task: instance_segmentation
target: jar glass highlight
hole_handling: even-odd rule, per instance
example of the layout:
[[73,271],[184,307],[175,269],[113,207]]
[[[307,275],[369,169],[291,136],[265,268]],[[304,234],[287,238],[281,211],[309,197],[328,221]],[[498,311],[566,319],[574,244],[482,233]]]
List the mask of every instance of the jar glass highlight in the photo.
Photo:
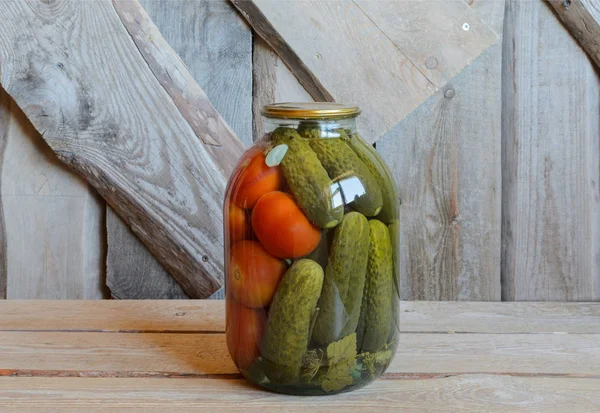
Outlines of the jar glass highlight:
[[229,182],[224,203],[227,343],[231,357],[244,376],[253,383],[276,392],[306,395],[334,394],[363,386],[382,374],[390,363],[397,347],[399,328],[398,206],[394,182],[389,171],[372,146],[361,139],[355,127],[359,108],[330,103],[292,104],[267,105],[263,111],[266,121],[266,132],[241,158]]

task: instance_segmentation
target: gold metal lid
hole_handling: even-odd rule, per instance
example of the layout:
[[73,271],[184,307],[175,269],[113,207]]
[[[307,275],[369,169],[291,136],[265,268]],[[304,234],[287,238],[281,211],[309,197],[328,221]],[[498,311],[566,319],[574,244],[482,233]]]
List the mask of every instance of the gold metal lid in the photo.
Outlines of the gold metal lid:
[[271,118],[292,119],[335,119],[355,117],[359,115],[361,111],[357,106],[346,105],[338,103],[330,102],[283,102],[281,103],[276,103],[264,106],[262,112],[263,116]]

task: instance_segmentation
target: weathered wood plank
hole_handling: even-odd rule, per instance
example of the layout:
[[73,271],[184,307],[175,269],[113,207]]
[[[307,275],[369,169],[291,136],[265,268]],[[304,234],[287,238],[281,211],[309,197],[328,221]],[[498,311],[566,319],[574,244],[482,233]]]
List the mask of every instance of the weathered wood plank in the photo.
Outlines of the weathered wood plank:
[[456,372],[538,374],[576,374],[598,376],[600,372],[600,335],[596,334],[430,334],[409,333],[401,335],[399,349],[391,365],[388,369],[388,373],[452,373]]
[[59,300],[9,300],[0,303],[0,331],[133,331],[156,332],[166,331],[201,332],[225,332],[225,303],[221,301],[206,300],[126,300],[82,301]]
[[503,142],[502,211],[503,217],[502,240],[502,299],[507,300],[562,300],[579,301],[600,299],[600,252],[599,129],[600,79],[593,65],[564,27],[557,23],[549,6],[541,2],[523,2],[511,0],[507,4],[504,45],[503,96]]
[[[190,295],[204,298],[218,289],[223,281],[221,200],[228,174],[244,147],[192,80],[185,67],[166,43],[137,2],[84,2],[57,1],[50,3],[11,2],[0,3],[0,11],[8,23],[0,26],[0,59],[2,83],[60,158],[86,178],[117,211]],[[202,111],[186,112],[186,102],[205,102]],[[190,123],[205,125],[204,133],[197,136]],[[177,90],[189,90],[187,96],[177,95]],[[173,84],[168,93],[164,86],[169,82]],[[70,42],[73,32],[79,41]]]
[[[8,139],[9,124],[11,116],[10,109],[10,98],[6,92],[0,87],[0,171],[2,171],[6,147]],[[4,208],[0,206],[0,299],[5,299],[7,292],[7,245],[6,241],[7,239],[4,212]],[[2,175],[0,172],[0,200],[3,200],[2,183]]]
[[578,40],[581,45],[598,67],[600,67],[600,6],[597,2],[588,0],[569,0],[567,1],[547,0],[574,37]]
[[104,228],[104,203],[86,182],[59,162],[50,148],[46,145],[18,107],[12,100],[8,100],[3,107],[5,111],[5,121],[4,159],[0,173],[2,177],[0,196],[3,217],[4,238],[2,242],[6,254],[2,260],[7,281],[6,298],[49,299],[102,299],[104,295],[104,267],[103,262],[105,247]]
[[143,376],[164,375],[170,376],[220,374],[234,374],[238,372],[231,359],[227,350],[224,334],[139,333],[70,332],[3,332],[0,336],[0,371],[2,375],[20,374],[19,371],[63,371],[80,372],[84,375],[102,374],[126,376],[136,372]]
[[[180,301],[176,300],[110,301],[68,301],[11,300],[0,303],[0,331],[81,331],[208,332],[225,332],[225,306],[223,302],[207,300]],[[502,334],[511,333],[528,334],[559,332],[565,333],[600,334],[600,303],[508,302],[402,302],[401,303],[401,332],[446,333],[450,332],[471,333],[491,333]]]
[[[468,31],[457,36],[464,22],[452,19],[470,13],[463,2],[441,2],[435,6],[440,14],[430,14],[431,2],[397,2],[383,6],[384,10],[363,3],[370,15],[366,14],[356,2],[333,1],[298,2],[273,2],[269,0],[242,1],[232,0],[257,33],[273,48],[296,75],[301,83],[316,100],[333,100],[357,103],[365,114],[359,120],[364,137],[372,142],[388,131],[442,85],[430,80],[420,67],[429,65],[435,70],[437,66],[431,63],[438,58],[441,64],[436,80],[446,70],[454,75],[465,65],[464,60],[451,70],[451,60],[435,54],[441,42],[449,51],[460,43],[461,52],[471,60],[497,40],[496,35],[473,15],[469,19],[478,36]],[[420,25],[419,37],[423,38],[419,52],[433,59],[417,63],[411,62],[411,56],[416,59],[414,48],[406,46],[412,42],[412,37],[396,29],[397,21],[402,18],[404,8],[414,15],[416,8],[441,21],[429,22]],[[373,20],[373,15],[379,16],[384,27]],[[394,13],[386,18],[378,14],[389,12]],[[460,36],[461,42],[446,42]],[[428,31],[429,26],[445,29]],[[421,50],[427,44],[430,50]]]
[[374,411],[383,412],[510,412],[536,412],[561,413],[565,411],[577,413],[595,411],[600,401],[598,390],[600,379],[495,376],[487,375],[464,375],[463,376],[399,380],[379,380],[369,386],[349,393],[325,397],[292,397],[258,390],[241,379],[211,379],[191,378],[171,380],[152,378],[126,379],[102,378],[89,379],[73,378],[1,378],[0,399],[8,411],[17,413],[82,412],[130,412],[161,413],[175,409],[179,412],[220,411],[249,413],[271,411],[327,413],[333,411],[356,412]]
[[600,334],[600,303],[564,303],[542,302],[533,303],[521,302],[439,302],[424,301],[420,302],[401,302],[401,331],[406,332],[450,332],[473,333],[513,333],[528,334],[558,332],[571,333],[591,333]]
[[309,102],[314,100],[310,95],[302,86],[287,67],[265,41],[259,37],[255,37],[253,41],[253,99],[252,103],[253,119],[253,140],[261,138],[265,130],[265,123],[261,113],[262,108],[268,104],[276,102]]
[[127,225],[111,208],[107,206],[106,211],[107,251],[106,261],[107,285],[111,293],[112,298],[119,299],[184,299],[189,298],[180,285],[167,272]]
[[414,0],[410,1],[386,0],[381,1],[355,0],[360,9],[373,21],[408,58],[436,87],[441,88],[491,45],[497,42],[497,35],[466,2],[453,0],[449,1]]
[[[400,259],[401,267],[401,298],[407,300],[500,300],[500,253],[501,121],[501,72],[502,48],[499,43],[489,49],[444,88],[416,110],[387,135],[377,142],[377,149],[394,173],[402,205],[400,209],[401,219]],[[480,1],[471,6],[497,31],[502,32],[504,8],[502,1]]]
[[[251,132],[252,114],[250,109],[252,96],[252,37],[249,29],[228,1],[201,1],[191,0],[166,2],[161,0],[144,0],[140,3],[166,39],[189,69],[191,74],[202,88],[215,107],[245,144],[251,142]],[[179,299],[188,297],[181,288],[110,208],[107,213],[107,229],[109,240],[107,260],[107,280],[114,296],[124,299]]]
[[[139,375],[183,375],[236,374],[237,370],[230,359],[224,334],[137,333],[75,332],[16,332],[4,331],[0,336],[0,366],[8,375],[25,374],[30,371],[71,371],[73,376],[80,372],[84,375],[104,374],[126,376],[135,373]],[[387,374],[405,374],[428,373],[437,374],[480,373],[559,374],[600,375],[600,334],[445,334],[407,333],[400,336],[401,344],[388,370]]]

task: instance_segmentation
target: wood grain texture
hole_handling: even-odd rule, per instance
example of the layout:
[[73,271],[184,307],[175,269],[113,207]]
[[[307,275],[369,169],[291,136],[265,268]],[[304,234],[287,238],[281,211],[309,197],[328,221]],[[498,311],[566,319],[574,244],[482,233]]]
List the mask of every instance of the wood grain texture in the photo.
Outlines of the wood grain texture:
[[111,293],[112,298],[119,299],[184,299],[189,298],[180,285],[169,274],[121,218],[108,206],[106,212],[107,252],[106,260],[107,276],[107,286]]
[[[420,67],[432,63],[411,63],[411,53],[403,50],[405,46],[399,39],[408,44],[409,36],[396,29],[396,23],[401,17],[405,8],[411,9],[420,7],[423,13],[431,8],[431,2],[395,2],[380,6],[341,1],[309,2],[273,2],[269,0],[242,1],[234,0],[233,2],[257,33],[278,53],[280,57],[298,77],[301,83],[315,100],[332,100],[357,103],[363,111],[359,124],[365,138],[372,142],[390,129],[440,87],[430,80]],[[460,9],[463,14],[469,12],[463,2],[444,2],[435,6],[442,11],[438,14],[430,14],[433,19],[444,19],[436,22],[421,22],[419,36],[424,39],[420,46],[430,45],[435,50],[421,50],[427,57],[432,57],[440,42],[452,50],[453,43],[445,44],[449,37],[446,28],[458,33],[464,22],[459,23],[444,11]],[[496,35],[475,17],[471,16],[473,26],[480,35],[461,34],[461,47],[472,59],[496,41]],[[441,66],[456,74],[466,63],[462,62],[455,71],[450,70],[451,62],[440,55]],[[429,24],[438,27],[440,31],[428,30]],[[313,79],[318,79],[318,84],[310,84]],[[370,13],[366,14],[361,7],[366,7]],[[391,16],[379,16],[391,12]]]
[[333,97],[316,76],[302,60],[300,56],[291,48],[273,25],[269,22],[267,18],[258,6],[250,1],[246,1],[230,0],[250,24],[255,32],[259,34],[268,44],[276,50],[288,66],[293,70],[297,79],[315,100],[325,102],[335,101]]
[[600,372],[600,350],[596,350],[600,342],[600,335],[595,334],[434,334],[409,333],[401,335],[399,349],[387,372],[414,373],[467,373],[472,372],[483,373],[542,374],[567,375],[568,374],[598,376]]
[[[10,105],[11,100],[7,93],[0,87],[0,171],[3,169],[4,156],[8,139],[9,125],[11,115],[10,111],[11,103]],[[7,259],[7,240],[4,213],[4,208],[0,204],[0,299],[6,299],[7,293]],[[3,200],[2,185],[2,174],[0,173],[0,200]]]
[[[397,356],[382,378],[366,387],[346,394],[327,397],[291,397],[263,391],[243,380],[229,359],[223,332],[223,301],[71,301],[0,301],[0,325],[4,330],[0,336],[0,402],[5,410],[17,412],[144,411],[285,411],[354,411],[477,412],[554,411],[593,412],[600,401],[597,390],[600,383],[600,334],[546,334],[542,329],[554,320],[559,328],[597,317],[600,304],[425,302],[402,303],[402,314],[409,316],[409,323],[418,333],[403,332]],[[470,328],[484,333],[449,334],[439,331],[443,324],[456,326],[466,332]],[[506,333],[511,318],[526,331],[534,331],[538,334]],[[9,331],[16,320],[22,320],[27,331]],[[199,332],[190,322],[202,329],[215,327],[219,330]],[[45,320],[51,326],[63,331],[44,330]],[[174,330],[160,330],[172,323]]]
[[[249,29],[228,1],[177,1],[145,0],[140,3],[171,46],[187,66],[191,74],[206,93],[211,102],[245,144],[251,142],[252,59],[252,37]],[[114,296],[124,299],[179,299],[188,297],[181,288],[112,210],[107,211],[107,229],[109,240],[107,260],[107,280]],[[213,298],[222,298],[222,293],[217,293]]]
[[253,98],[252,102],[253,122],[253,139],[256,140],[261,138],[265,130],[265,121],[261,113],[262,108],[268,104],[276,102],[308,102],[313,101],[313,99],[274,51],[266,42],[259,37],[255,37],[253,41]]
[[3,332],[0,336],[0,347],[2,351],[0,358],[0,369],[18,371],[33,371],[37,370],[52,371],[66,370],[76,372],[101,373],[128,375],[136,372],[146,376],[152,376],[226,374],[237,374],[238,372],[229,355],[223,333],[216,334],[140,333],[70,332]]
[[[190,75],[199,82],[215,107],[243,141],[250,142],[251,113],[250,109],[252,82],[251,75],[251,33],[228,1],[187,1],[169,2],[148,0],[141,3],[161,32],[165,33],[166,39],[190,70]],[[114,257],[109,250],[108,278],[114,296],[124,299],[155,299],[159,298],[174,299],[188,298],[184,291],[143,246],[113,212],[109,211],[109,236],[113,234],[113,239],[120,239],[119,243],[113,245]],[[196,99],[185,104],[185,112],[190,113],[202,109],[203,101]],[[180,87],[175,89],[171,94],[176,99],[191,92]],[[222,299],[224,295],[222,289],[213,294],[211,298]],[[197,134],[201,131],[201,125],[192,121],[192,126]],[[203,91],[195,91],[199,95],[204,95]]]
[[367,0],[354,0],[355,4],[371,19],[408,58],[436,87],[441,88],[491,45],[497,42],[498,36],[466,2],[453,0],[449,1],[414,0],[410,1],[386,0],[371,1]]
[[443,302],[418,301],[414,302],[401,302],[401,332],[439,332],[512,334],[559,333],[567,333],[600,334],[600,303],[593,303],[515,302]]
[[267,411],[283,411],[293,413],[309,412],[326,413],[337,411],[362,413],[366,411],[431,413],[436,412],[510,412],[587,413],[595,410],[600,402],[598,393],[599,379],[589,378],[518,377],[483,375],[462,375],[462,376],[399,380],[380,380],[366,387],[346,394],[324,397],[293,397],[261,391],[240,379],[212,379],[192,378],[167,380],[156,378],[121,379],[115,378],[1,378],[0,399],[9,412],[26,413],[112,412],[130,412],[161,413],[175,409],[181,413],[204,411],[259,413]]
[[554,9],[561,20],[572,34],[579,42],[583,48],[599,68],[600,66],[600,6],[597,1],[589,0],[571,0],[567,1],[547,0]]
[[[105,300],[101,301],[43,300],[8,300],[0,303],[0,331],[85,331],[142,332],[225,332],[225,302],[218,300]],[[77,311],[72,310],[76,307]]]
[[[0,3],[0,10],[9,22],[0,28],[0,55],[2,83],[62,161],[84,176],[117,211],[133,230],[178,280],[187,293],[196,297],[207,297],[221,286],[223,278],[221,201],[227,176],[244,147],[209,104],[193,114],[182,115],[181,100],[172,99],[158,79],[159,73],[163,84],[167,81],[163,74],[169,73],[175,85],[186,84],[197,92],[185,67],[160,36],[137,2],[124,3],[103,1],[85,2],[56,1],[51,3],[14,2]],[[196,135],[190,124],[190,116],[195,116],[219,147]],[[188,95],[189,102],[206,97]],[[69,40],[72,35],[78,40],[74,43]]]
[[[0,331],[50,331],[197,332],[225,332],[225,305],[223,301],[203,300],[142,300],[81,301],[77,302],[70,301],[11,300],[0,303]],[[600,334],[600,303],[508,302],[460,302],[402,301],[401,306],[401,331],[407,333],[413,332],[446,333],[454,332],[459,333],[527,334],[559,332],[564,333]],[[72,311],[76,305],[77,312]]]
[[[136,333],[76,332],[5,332],[0,335],[0,367],[12,375],[22,372],[41,370],[46,371],[81,371],[86,375],[103,374],[128,376],[132,374],[154,376],[236,374],[237,370],[230,358],[223,333],[214,334],[194,333]],[[407,333],[400,336],[401,344],[388,370],[387,374],[455,374],[472,373],[559,374],[600,376],[600,334],[449,334]]]
[[[391,168],[398,187],[401,221],[400,257],[401,267],[401,298],[407,300],[500,300],[501,292],[500,280],[501,174],[501,72],[502,48],[499,43],[489,49],[444,88],[416,110],[387,135],[377,142],[377,150]],[[504,5],[502,1],[481,1],[473,3],[472,7],[495,31],[502,32]]]
[[600,79],[592,64],[565,28],[555,22],[550,6],[541,2],[508,1],[507,6],[504,45],[503,90],[503,158],[502,199],[503,205],[502,294],[503,300],[556,300],[579,301],[600,299],[600,205],[599,126]]
[[4,161],[1,166],[1,197],[4,235],[3,248],[6,252],[3,264],[7,279],[6,298],[46,299],[102,299],[105,295],[104,263],[105,241],[103,226],[104,220],[104,203],[91,187],[80,177],[61,164],[11,98],[3,107],[5,119]]

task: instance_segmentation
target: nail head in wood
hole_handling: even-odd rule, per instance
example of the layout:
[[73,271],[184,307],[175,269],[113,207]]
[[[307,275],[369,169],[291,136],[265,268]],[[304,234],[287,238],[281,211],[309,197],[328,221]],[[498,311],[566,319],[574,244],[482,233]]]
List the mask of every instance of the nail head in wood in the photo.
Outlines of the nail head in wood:
[[437,67],[438,63],[437,59],[434,57],[430,57],[426,60],[425,64],[428,69],[434,69]]
[[450,88],[444,91],[444,97],[448,99],[452,99],[455,95],[455,93],[454,89]]

